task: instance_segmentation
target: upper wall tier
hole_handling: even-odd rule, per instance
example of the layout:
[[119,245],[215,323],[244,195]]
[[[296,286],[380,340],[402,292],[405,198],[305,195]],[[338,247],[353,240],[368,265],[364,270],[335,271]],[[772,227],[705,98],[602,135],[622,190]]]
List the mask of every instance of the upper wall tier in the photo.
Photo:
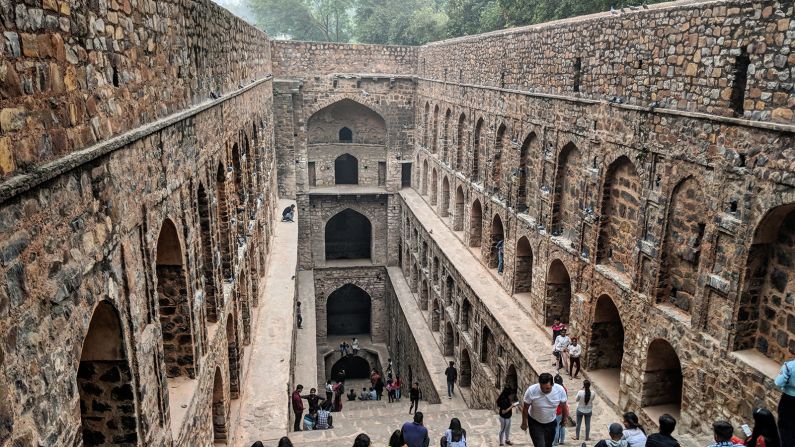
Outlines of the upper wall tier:
[[355,73],[412,74],[416,73],[418,47],[332,43],[320,42],[285,41],[273,40],[272,47],[274,77],[305,77],[312,74]]
[[0,70],[0,174],[4,176],[29,171],[39,165],[186,108],[237,89],[271,73],[269,39],[266,35],[208,0],[189,0],[174,2],[120,0],[109,2],[47,0],[27,3],[39,6],[29,6],[20,2],[3,3],[0,12],[4,32]]
[[[433,80],[491,86],[543,93],[559,94],[647,106],[656,101],[659,107],[693,111],[789,124],[795,123],[795,97],[792,93],[795,85],[795,53],[791,53],[795,31],[793,1],[734,1],[673,2],[647,7],[611,12],[428,44],[419,50],[418,75]],[[738,98],[733,86],[742,84],[743,71],[747,73],[747,81]]]

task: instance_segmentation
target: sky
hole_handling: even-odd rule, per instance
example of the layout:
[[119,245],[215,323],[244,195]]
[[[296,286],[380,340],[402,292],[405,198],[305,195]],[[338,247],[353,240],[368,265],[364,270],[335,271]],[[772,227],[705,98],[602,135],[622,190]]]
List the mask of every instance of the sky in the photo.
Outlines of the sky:
[[250,23],[254,23],[253,14],[249,10],[246,4],[246,0],[213,0],[214,2],[227,9],[234,14],[242,18]]

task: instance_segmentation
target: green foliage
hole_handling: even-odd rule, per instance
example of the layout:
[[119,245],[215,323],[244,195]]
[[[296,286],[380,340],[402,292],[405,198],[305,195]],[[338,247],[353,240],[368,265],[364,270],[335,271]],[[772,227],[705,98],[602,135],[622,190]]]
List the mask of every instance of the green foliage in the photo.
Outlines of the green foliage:
[[309,40],[346,42],[351,38],[352,25],[351,18],[352,0],[249,0],[249,7],[256,17],[257,25],[273,36],[283,35],[296,40]]
[[435,0],[405,0],[400,2],[392,0],[357,0],[353,19],[355,26],[354,35],[357,41],[367,43],[402,45],[420,45],[435,40],[439,40],[445,36],[447,21],[447,17]]

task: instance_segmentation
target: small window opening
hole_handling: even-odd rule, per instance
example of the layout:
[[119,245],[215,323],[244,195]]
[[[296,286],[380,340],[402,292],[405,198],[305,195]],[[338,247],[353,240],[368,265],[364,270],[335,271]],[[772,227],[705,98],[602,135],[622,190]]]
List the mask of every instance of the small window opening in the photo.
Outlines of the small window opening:
[[739,153],[739,167],[745,167],[746,165],[746,155],[741,153],[740,155]]
[[738,204],[737,200],[731,200],[729,206],[729,210],[731,213],[735,213],[737,212]]
[[580,92],[581,74],[582,62],[580,57],[576,57],[574,64],[574,87],[573,85],[574,92]]
[[339,130],[339,142],[347,143],[351,143],[353,139],[352,136],[352,132],[349,128],[345,127],[344,127]]
[[111,67],[112,73],[112,82],[115,87],[119,87],[120,83],[118,71],[116,67],[114,66],[115,67]]
[[338,80],[337,79],[333,79],[332,83],[332,87],[335,88],[337,88],[338,84]]
[[740,56],[738,56],[735,62],[734,79],[732,90],[731,101],[730,105],[736,116],[744,116],[744,108],[745,92],[747,83],[748,69],[751,60],[744,49]]

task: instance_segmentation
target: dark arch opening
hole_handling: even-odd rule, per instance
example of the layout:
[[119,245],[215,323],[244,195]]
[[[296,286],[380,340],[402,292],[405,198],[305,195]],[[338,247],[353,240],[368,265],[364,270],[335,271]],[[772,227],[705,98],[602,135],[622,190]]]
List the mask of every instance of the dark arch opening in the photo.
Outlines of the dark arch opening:
[[489,247],[487,263],[489,268],[498,268],[499,252],[498,243],[504,240],[504,233],[503,224],[499,214],[495,214],[492,222],[489,243]]
[[456,190],[454,211],[453,226],[453,231],[462,231],[464,226],[464,203],[465,201],[462,187],[458,186]]
[[353,140],[352,130],[347,127],[342,127],[339,131],[339,142],[344,143],[351,143]]
[[358,184],[358,160],[353,156],[347,153],[341,155],[335,159],[335,184]]
[[677,417],[680,411],[683,379],[681,366],[678,356],[672,346],[665,339],[655,339],[649,346],[647,356],[645,372],[643,378],[643,387],[641,407],[665,406],[664,410]]
[[603,383],[609,383],[613,386],[605,386],[605,392],[609,391],[615,393],[611,398],[617,401],[620,381],[620,374],[624,351],[624,330],[618,310],[610,296],[602,295],[597,300],[591,325],[590,341],[588,345],[586,369]]
[[208,198],[204,186],[200,184],[197,191],[197,197],[199,221],[200,225],[200,238],[202,269],[204,282],[205,302],[205,311],[209,322],[218,322],[218,317],[217,311],[219,307],[216,301],[216,290],[213,262],[213,251],[211,233],[211,224]]
[[369,294],[360,288],[352,284],[345,284],[330,294],[327,303],[327,335],[345,335],[366,334],[370,334],[371,318],[371,298]]
[[137,427],[132,372],[128,364],[119,314],[113,305],[106,301],[101,301],[94,311],[82,349],[77,376],[77,384],[80,400],[83,445],[89,446],[114,444],[137,445]]
[[220,162],[216,176],[216,186],[217,214],[220,230],[220,238],[219,242],[221,255],[221,260],[222,274],[224,279],[231,279],[232,273],[232,261],[230,253],[231,247],[229,221],[230,223],[229,204],[227,201],[226,188],[226,173],[222,164]]
[[482,236],[482,208],[480,202],[476,199],[473,203],[470,209],[469,230],[469,247],[480,247]]
[[332,366],[331,377],[338,377],[340,370],[345,370],[345,379],[360,379],[369,378],[372,368],[367,360],[357,355],[348,355],[342,357]]
[[325,226],[325,242],[326,260],[349,259],[371,259],[371,244],[372,232],[370,220],[363,215],[351,209],[346,209],[332,217]]
[[452,324],[448,321],[445,325],[444,348],[444,356],[454,356],[454,332]]
[[216,367],[213,386],[212,399],[211,414],[213,430],[213,436],[215,441],[225,442],[227,439],[228,429],[226,405],[224,393],[223,378],[220,368]]
[[467,388],[471,386],[471,363],[470,356],[467,350],[465,348],[461,353],[461,368],[460,375],[459,386]]
[[527,293],[532,291],[532,278],[533,256],[529,241],[524,235],[518,240],[516,247],[515,269],[514,288],[514,293]]
[[555,318],[559,318],[564,323],[568,323],[569,319],[571,298],[571,283],[570,276],[564,264],[559,260],[555,258],[550,265],[547,276],[546,289],[545,314],[546,325],[548,326],[553,324]]
[[240,359],[242,356],[242,347],[239,346],[236,327],[232,314],[227,315],[226,331],[229,363],[229,377],[230,399],[238,399],[240,390]]

